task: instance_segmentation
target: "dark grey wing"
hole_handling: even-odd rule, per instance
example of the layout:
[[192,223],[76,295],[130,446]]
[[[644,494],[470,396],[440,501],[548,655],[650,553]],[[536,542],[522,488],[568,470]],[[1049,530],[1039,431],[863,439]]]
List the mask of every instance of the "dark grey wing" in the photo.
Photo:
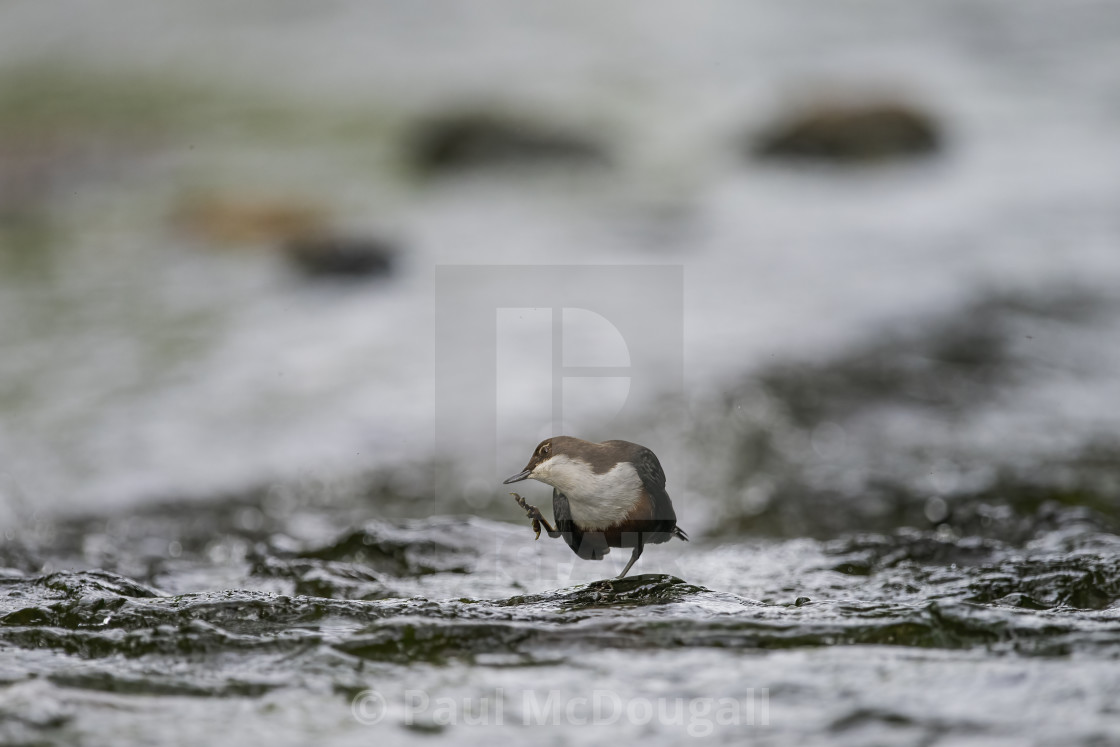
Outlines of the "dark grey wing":
[[565,541],[578,556],[584,559],[599,560],[610,551],[602,532],[583,532],[577,527],[572,519],[569,502],[566,496],[558,490],[554,489],[553,496],[553,512],[557,531],[561,532]]
[[666,479],[662,466],[654,453],[646,448],[640,447],[635,456],[636,467],[646,486],[653,485],[664,490]]
[[659,461],[652,451],[640,446],[634,457],[635,467],[652,501],[653,522],[649,534],[643,534],[643,540],[648,543],[662,543],[675,536],[687,541],[687,536],[676,524],[676,515],[670,498],[665,488],[666,478]]
[[553,513],[557,530],[562,532],[569,533],[573,526],[569,503],[565,495],[558,490],[554,488],[553,495]]
[[643,447],[638,452],[635,456],[635,467],[653,502],[653,515],[655,520],[673,522],[669,526],[675,525],[676,516],[670,498],[665,490],[666,478],[659,461],[653,452]]

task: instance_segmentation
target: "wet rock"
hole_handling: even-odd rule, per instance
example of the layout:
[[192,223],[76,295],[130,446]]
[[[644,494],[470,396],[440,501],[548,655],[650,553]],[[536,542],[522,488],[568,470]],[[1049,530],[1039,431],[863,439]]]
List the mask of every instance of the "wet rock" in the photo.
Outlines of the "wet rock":
[[[1106,484],[1113,466],[1103,468],[1087,466],[1078,454],[1071,460],[1042,460],[1020,474],[1002,470],[987,487],[979,491],[962,493],[954,497],[954,505],[946,524],[961,534],[996,537],[1013,544],[1021,544],[1035,537],[1046,535],[1054,539],[1063,536],[1089,536],[1100,533],[1114,533],[1120,526],[1115,490]],[[1076,484],[1063,484],[1063,479],[1055,476],[1076,469]]]
[[380,578],[365,568],[353,564],[314,560],[292,560],[263,555],[257,558],[249,571],[253,576],[283,579],[292,581],[292,589],[294,594],[333,599],[349,599],[372,600],[399,596],[382,582]]
[[392,269],[396,251],[388,242],[377,238],[364,238],[326,235],[322,236],[293,238],[284,243],[283,251],[294,267],[309,277],[364,278],[389,274]]
[[561,605],[564,610],[569,611],[603,607],[661,605],[681,601],[695,594],[707,592],[704,588],[687,583],[677,577],[661,574],[641,574],[620,579],[607,579],[595,582],[562,595]]
[[753,153],[761,157],[828,161],[836,163],[856,163],[926,155],[940,149],[942,138],[939,127],[931,115],[914,107],[895,102],[862,103],[823,103],[774,123],[756,137],[751,146]]
[[436,174],[472,168],[520,164],[543,164],[584,166],[604,164],[609,160],[603,147],[592,139],[556,126],[533,121],[527,118],[472,112],[441,115],[418,125],[409,145],[410,159],[417,170],[426,174]]
[[1001,542],[974,537],[948,539],[929,532],[924,532],[903,528],[889,535],[859,535],[830,542],[825,545],[826,554],[839,558],[832,570],[849,575],[865,576],[906,563],[925,565],[947,565],[974,566],[985,562],[1006,548]]
[[198,677],[196,681],[171,675],[162,676],[155,674],[128,677],[104,672],[63,672],[50,675],[49,682],[64,688],[82,689],[90,691],[154,697],[169,696],[173,697],[252,698],[264,695],[282,686],[278,683],[230,680],[216,685],[205,681],[206,677]]
[[[413,522],[396,525],[382,522],[370,523],[363,529],[347,533],[330,544],[300,552],[300,558],[353,563],[396,576],[412,576],[439,573],[469,573],[475,551],[468,532],[463,532],[464,522],[441,518],[435,522]],[[447,530],[441,537],[433,528],[442,524]]]
[[853,713],[847,714],[833,722],[831,726],[832,731],[839,732],[866,728],[869,724],[876,725],[885,725],[893,727],[902,727],[916,725],[915,721],[906,715],[879,709],[860,709]]
[[222,244],[251,244],[286,241],[298,237],[321,234],[325,227],[326,215],[322,208],[297,200],[212,197],[192,197],[176,210],[172,221],[183,232],[211,243]]
[[65,571],[51,574],[40,579],[39,583],[46,588],[62,593],[69,597],[80,597],[85,599],[114,597],[147,598],[162,596],[163,592],[114,573],[101,570],[75,572]]
[[1057,607],[1098,610],[1108,608],[1120,598],[1120,563],[1114,558],[1105,558],[1086,554],[1035,558],[1020,561],[1010,560],[992,567],[969,585],[970,601],[981,603],[993,603],[1032,609],[1047,609]]
[[531,628],[504,621],[493,623],[463,620],[453,625],[438,621],[416,620],[389,621],[362,635],[353,638],[339,645],[339,649],[350,655],[369,660],[408,663],[421,662],[440,664],[456,659],[469,660],[478,655],[495,651],[507,651],[529,646],[536,635]]
[[1046,605],[1042,604],[1025,594],[1019,593],[1012,593],[998,599],[992,600],[992,604],[1020,609],[1039,610],[1050,609]]

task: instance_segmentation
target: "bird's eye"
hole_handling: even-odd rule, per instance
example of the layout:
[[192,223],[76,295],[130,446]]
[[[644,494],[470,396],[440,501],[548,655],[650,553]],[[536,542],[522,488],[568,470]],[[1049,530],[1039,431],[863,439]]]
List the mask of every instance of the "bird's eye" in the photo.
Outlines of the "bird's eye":
[[546,444],[541,446],[538,453],[542,456],[548,455],[550,449],[549,445]]

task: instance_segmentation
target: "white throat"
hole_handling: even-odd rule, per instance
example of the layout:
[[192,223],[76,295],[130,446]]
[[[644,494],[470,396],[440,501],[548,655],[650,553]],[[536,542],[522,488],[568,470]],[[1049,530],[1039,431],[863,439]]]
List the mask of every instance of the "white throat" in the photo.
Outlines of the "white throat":
[[568,498],[572,519],[584,529],[594,531],[601,531],[625,519],[637,503],[643,490],[641,480],[632,464],[628,462],[621,462],[603,474],[596,474],[587,462],[564,455],[556,455],[535,467],[529,477],[553,486]]

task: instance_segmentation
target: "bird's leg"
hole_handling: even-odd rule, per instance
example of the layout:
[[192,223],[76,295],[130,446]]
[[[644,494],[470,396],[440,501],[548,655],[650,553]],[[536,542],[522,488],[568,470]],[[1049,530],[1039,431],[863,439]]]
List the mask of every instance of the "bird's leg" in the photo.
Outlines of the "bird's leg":
[[634,548],[630,560],[620,574],[616,578],[620,579],[624,577],[641,555],[643,550],[643,541],[639,538],[638,542]]
[[527,504],[524,498],[517,493],[510,493],[521,508],[525,509],[528,517],[532,519],[532,527],[536,534],[535,539],[539,539],[542,524],[547,531],[549,538],[561,537],[561,533],[556,530],[545,518],[538,507]]

